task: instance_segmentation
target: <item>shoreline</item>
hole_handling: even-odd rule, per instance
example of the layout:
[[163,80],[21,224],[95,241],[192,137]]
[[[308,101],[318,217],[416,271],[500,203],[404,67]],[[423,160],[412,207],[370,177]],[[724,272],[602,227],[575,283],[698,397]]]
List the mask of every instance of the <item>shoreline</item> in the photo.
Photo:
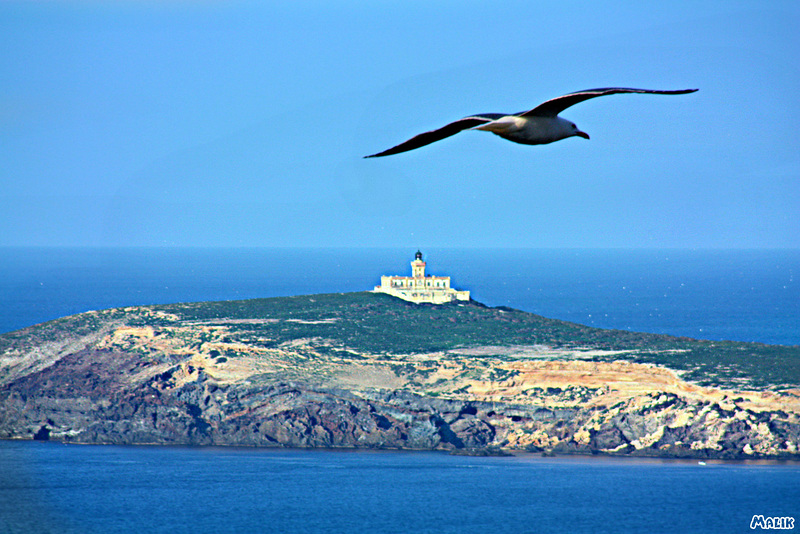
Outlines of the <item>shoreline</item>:
[[453,451],[425,449],[364,448],[348,447],[272,447],[237,445],[199,445],[147,443],[125,444],[68,442],[55,440],[46,441],[29,439],[0,438],[0,443],[29,444],[37,443],[46,446],[72,446],[92,448],[126,448],[188,450],[203,452],[209,452],[294,454],[307,453],[319,454],[336,453],[340,454],[401,455],[434,455],[489,460],[505,460],[544,463],[624,464],[633,466],[637,464],[694,465],[701,467],[726,466],[767,467],[800,467],[800,456],[793,458],[701,458],[613,455],[604,453],[590,454],[577,453],[565,454],[547,454],[540,452],[509,450],[503,450],[504,454],[454,454]]

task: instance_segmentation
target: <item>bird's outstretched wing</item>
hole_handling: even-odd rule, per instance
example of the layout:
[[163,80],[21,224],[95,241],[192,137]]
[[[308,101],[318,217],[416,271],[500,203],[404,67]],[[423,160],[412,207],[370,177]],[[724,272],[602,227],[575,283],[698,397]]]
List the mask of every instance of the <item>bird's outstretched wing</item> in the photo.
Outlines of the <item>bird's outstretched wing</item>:
[[394,147],[378,153],[366,156],[365,158],[379,157],[391,155],[415,149],[448,137],[467,129],[490,122],[506,115],[497,113],[484,114],[469,116],[450,123],[438,129],[422,133]]
[[625,93],[659,94],[666,95],[675,95],[691,93],[698,89],[671,90],[655,90],[628,88],[599,88],[580,91],[554,98],[547,101],[528,111],[518,114],[518,116],[525,117],[535,116],[546,117],[555,117],[562,111],[574,105],[589,99],[602,96]]

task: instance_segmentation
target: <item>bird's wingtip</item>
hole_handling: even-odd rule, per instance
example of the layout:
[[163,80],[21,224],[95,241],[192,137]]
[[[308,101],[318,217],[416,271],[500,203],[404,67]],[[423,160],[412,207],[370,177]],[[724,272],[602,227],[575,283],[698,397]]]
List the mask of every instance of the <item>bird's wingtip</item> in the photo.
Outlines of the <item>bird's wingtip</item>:
[[657,93],[677,95],[687,94],[696,92],[700,89],[696,88],[691,88],[689,89],[672,90],[656,91],[652,91],[656,93]]

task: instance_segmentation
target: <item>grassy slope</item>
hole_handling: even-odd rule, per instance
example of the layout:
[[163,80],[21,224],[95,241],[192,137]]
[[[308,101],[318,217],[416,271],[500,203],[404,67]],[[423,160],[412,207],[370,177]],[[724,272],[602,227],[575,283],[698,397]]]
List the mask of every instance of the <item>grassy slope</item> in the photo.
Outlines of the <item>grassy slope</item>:
[[[244,342],[259,338],[275,345],[298,338],[320,337],[332,340],[338,345],[362,352],[403,354],[436,352],[463,347],[491,345],[505,346],[538,344],[566,348],[590,348],[631,351],[598,359],[626,359],[637,362],[663,365],[684,372],[684,378],[704,385],[752,388],[783,388],[800,386],[800,347],[786,347],[749,343],[700,341],[669,336],[599,329],[547,318],[517,310],[485,307],[475,303],[438,306],[410,304],[386,295],[363,292],[231,301],[152,306],[147,308],[177,315],[184,321],[214,321],[222,319],[274,319],[278,321],[250,324],[230,324],[231,335]],[[157,326],[162,319],[135,308],[124,310],[110,310],[69,317],[0,336],[0,355],[11,347],[22,348],[62,338],[67,335],[89,333],[108,320],[121,320],[128,324]],[[309,324],[285,319],[305,321],[332,320],[325,323]]]

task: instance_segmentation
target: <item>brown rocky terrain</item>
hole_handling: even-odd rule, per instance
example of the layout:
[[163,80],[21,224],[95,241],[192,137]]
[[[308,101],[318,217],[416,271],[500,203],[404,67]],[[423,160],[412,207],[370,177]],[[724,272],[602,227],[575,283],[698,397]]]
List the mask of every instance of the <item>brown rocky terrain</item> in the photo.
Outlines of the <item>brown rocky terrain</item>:
[[50,439],[81,443],[169,444],[430,449],[474,451],[518,450],[709,458],[797,458],[800,439],[800,391],[791,371],[771,386],[758,385],[768,378],[741,371],[724,373],[724,379],[689,380],[709,365],[701,358],[724,358],[728,369],[758,369],[758,359],[792,369],[800,357],[800,349],[722,345],[717,355],[709,342],[605,331],[553,321],[514,310],[492,309],[474,303],[458,306],[414,306],[383,295],[350,294],[289,299],[145,307],[87,313],[0,336],[0,439]]

